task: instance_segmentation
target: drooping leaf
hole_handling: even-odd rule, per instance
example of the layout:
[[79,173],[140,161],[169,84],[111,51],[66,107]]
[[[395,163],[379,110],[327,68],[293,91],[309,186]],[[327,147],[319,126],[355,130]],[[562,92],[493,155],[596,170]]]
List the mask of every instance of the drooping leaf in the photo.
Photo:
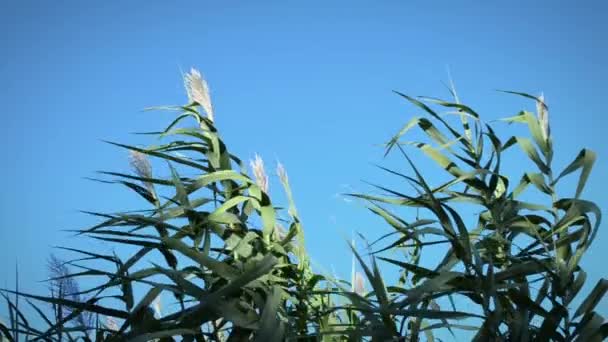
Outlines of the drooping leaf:
[[591,292],[583,301],[577,309],[574,314],[573,319],[583,314],[587,314],[594,310],[595,306],[599,303],[608,290],[608,279],[600,279]]

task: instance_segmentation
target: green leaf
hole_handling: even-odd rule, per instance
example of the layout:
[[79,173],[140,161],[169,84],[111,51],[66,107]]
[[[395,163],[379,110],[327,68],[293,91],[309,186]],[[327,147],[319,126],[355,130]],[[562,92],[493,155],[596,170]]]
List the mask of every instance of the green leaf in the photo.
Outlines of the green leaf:
[[[155,264],[155,269],[159,272],[165,275],[169,278],[179,287],[183,289],[186,294],[195,298],[199,299],[204,297],[208,293],[201,288],[195,284],[190,281],[186,279],[187,273],[170,269],[163,268]],[[154,298],[151,299],[154,300]]]
[[608,290],[608,280],[603,278],[598,281],[598,282],[591,292],[584,300],[575,312],[573,318],[575,318],[583,314],[587,314],[593,311],[595,307],[601,300]]
[[506,93],[517,95],[527,98],[543,103],[544,106],[547,110],[548,108],[541,99],[535,96],[531,95],[527,93],[512,91],[506,90],[502,90],[498,89],[497,91],[501,92]]
[[433,117],[439,121],[450,131],[452,135],[468,147],[468,141],[462,138],[462,136],[455,130],[443,119],[435,112],[432,109],[422,102],[409,96],[394,90],[395,93],[404,98],[413,104],[422,109]]
[[210,214],[208,219],[212,221],[213,221],[222,214],[241,203],[244,202],[251,200],[251,198],[246,196],[236,196],[231,198],[226,201],[212,213]]
[[546,194],[551,195],[552,191],[549,187],[545,182],[545,179],[543,175],[539,173],[525,173],[525,176],[528,182],[532,183],[534,185],[541,191]]
[[523,293],[521,291],[514,289],[508,289],[509,298],[521,309],[539,315],[546,318],[549,314],[544,308],[536,303],[530,298],[528,294]]
[[199,263],[203,267],[207,268],[218,275],[229,280],[235,279],[238,273],[236,269],[223,262],[215,260],[212,258],[191,248],[178,239],[168,237],[161,239],[168,247],[177,251],[194,261]]
[[413,273],[422,278],[431,278],[439,275],[439,273],[419,266],[411,263],[405,262],[383,257],[378,258],[382,260],[393,264],[401,267]]
[[169,315],[163,318],[163,320],[170,320],[179,317],[182,321],[181,326],[193,328],[198,326],[207,319],[210,319],[211,309],[223,298],[234,294],[241,290],[250,283],[264,275],[268,274],[274,268],[278,261],[273,255],[267,255],[260,261],[255,263],[246,271],[218,290],[208,295],[205,300],[196,305],[176,314]]
[[146,188],[134,183],[125,181],[118,181],[118,183],[120,183],[128,187],[133,190],[143,198],[150,203],[153,204],[156,202],[156,198],[155,198],[154,194],[147,189]]
[[[129,316],[127,312],[110,308],[103,307],[93,303],[98,299],[92,299],[84,303],[65,299],[56,298],[40,296],[19,292],[19,296],[29,298],[48,303],[65,306],[83,311],[88,311],[101,314],[103,315],[116,317],[125,319]],[[5,289],[0,289],[2,291],[10,293],[17,294],[17,292]]]
[[168,160],[204,171],[208,171],[208,168],[202,165],[183,158],[174,156],[169,154],[151,151],[145,149],[139,148],[132,146],[121,144],[108,141],[104,141],[104,142],[120,147],[134,151],[140,152],[149,155],[163,159]]
[[436,276],[429,278],[420,285],[408,290],[406,298],[394,304],[399,308],[417,303],[421,300],[427,296],[430,296],[437,291],[443,288],[446,284],[461,275],[457,272],[442,271]]
[[467,106],[459,103],[453,103],[434,98],[430,97],[422,97],[422,99],[438,104],[445,107],[455,108],[466,113],[471,117],[476,118],[474,119],[479,119],[479,116],[474,110]]
[[206,174],[195,179],[194,183],[192,186],[192,188],[196,189],[204,187],[212,183],[226,180],[241,181],[247,184],[252,184],[252,180],[246,176],[231,170],[222,170]]
[[536,274],[544,272],[549,269],[548,264],[553,261],[550,259],[544,259],[540,260],[533,260],[511,265],[512,266],[507,269],[499,272],[495,274],[496,281],[500,282],[517,278]]
[[225,241],[227,249],[231,250],[236,253],[240,256],[246,258],[250,256],[253,251],[253,246],[252,248],[251,242],[258,238],[257,234],[253,232],[248,232],[242,239],[235,234],[233,234]]
[[[575,253],[568,262],[568,268],[570,273],[574,271],[583,255],[583,254],[591,244],[595,238],[600,226],[602,217],[600,208],[593,202],[577,199],[569,199],[565,198],[554,203],[554,207],[561,209],[566,211],[566,215],[558,222],[557,221],[555,231],[567,230],[572,223],[576,222],[581,218],[585,218],[583,227],[586,228],[585,234],[577,246]],[[592,213],[595,217],[595,221],[592,228],[590,223],[586,215]]]
[[[150,183],[160,185],[170,186],[173,185],[173,182],[169,180],[154,178],[150,178],[131,175],[122,173],[106,171],[97,171],[97,173],[105,175],[113,176],[134,180],[139,181],[143,183]],[[90,179],[93,180],[98,180],[96,179]],[[107,181],[102,181],[105,182]]]
[[131,314],[127,317],[123,323],[122,327],[120,328],[119,332],[124,332],[133,323],[137,324],[142,322],[138,322],[138,318],[141,318],[140,314],[150,306],[155,299],[159,296],[163,289],[159,287],[154,287],[150,289],[131,311]]
[[563,177],[579,169],[582,169],[577,186],[575,198],[579,198],[586,183],[594,163],[596,159],[596,154],[592,151],[587,149],[583,149],[571,164],[568,165],[553,182],[552,185],[554,185]]
[[176,169],[169,163],[168,165],[171,171],[172,179],[176,192],[175,197],[180,204],[182,206],[188,209],[190,208],[190,203],[188,198],[188,194],[182,182],[181,181]]
[[11,335],[10,332],[9,328],[5,326],[1,321],[0,324],[0,331],[2,334],[0,337],[2,337],[2,341],[4,342],[4,338],[5,339],[10,342],[14,342],[14,340]]
[[405,316],[406,317],[415,317],[429,319],[455,319],[480,318],[484,318],[486,317],[475,314],[465,312],[455,311],[428,310],[427,310],[396,310],[391,312],[392,314]]
[[547,156],[550,154],[550,147],[547,140],[544,138],[540,124],[538,119],[535,115],[531,113],[526,111],[522,111],[516,116],[508,118],[502,119],[502,121],[513,122],[526,123],[533,138],[533,139],[544,155]]
[[602,330],[604,321],[605,321],[603,317],[595,312],[591,312],[583,317],[576,330],[574,334],[579,333],[577,340],[578,341],[602,342],[604,339],[602,335],[605,334],[605,326],[603,333]]
[[264,308],[262,311],[259,330],[257,331],[255,341],[263,342],[270,341],[268,342],[277,341],[283,341],[284,328],[277,316],[278,310],[281,303],[281,292],[279,288],[275,286],[271,290],[266,301]]
[[390,141],[386,144],[387,146],[384,156],[388,155],[388,154],[393,147],[398,143],[399,139],[420,122],[421,118],[417,117],[414,117],[396,134],[392,137]]
[[271,234],[274,229],[276,223],[275,216],[276,215],[275,210],[269,202],[268,202],[261,206],[260,210],[260,214],[262,219],[263,225],[263,234],[266,239],[270,239],[269,238]]
[[516,140],[518,144],[527,155],[537,166],[541,172],[545,174],[549,174],[550,170],[548,166],[543,162],[538,154],[536,149],[529,139],[526,138],[516,137]]
[[114,255],[104,255],[83,250],[79,249],[72,248],[59,246],[57,246],[53,248],[55,248],[78,253],[90,256],[95,258],[96,259],[106,260],[115,263],[116,263],[120,260]]

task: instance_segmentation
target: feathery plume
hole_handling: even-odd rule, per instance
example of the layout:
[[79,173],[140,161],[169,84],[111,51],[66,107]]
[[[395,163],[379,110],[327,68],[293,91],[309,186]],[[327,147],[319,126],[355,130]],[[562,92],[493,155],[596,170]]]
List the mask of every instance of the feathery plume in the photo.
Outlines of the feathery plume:
[[214,121],[214,116],[212,104],[211,102],[209,88],[207,83],[204,79],[200,72],[196,68],[191,68],[190,73],[187,73],[184,77],[184,83],[190,103],[194,102],[199,104],[203,108],[206,113],[209,120]]
[[152,178],[152,170],[151,165],[145,154],[138,151],[130,151],[130,164],[137,175],[142,178]]
[[263,191],[267,193],[269,185],[268,177],[265,172],[264,165],[262,158],[256,153],[254,160],[250,161],[250,165],[252,169],[256,183],[261,189]]
[[284,166],[279,162],[277,162],[276,172],[283,187],[287,196],[289,203],[289,207],[288,212],[290,216],[294,217],[294,218],[298,216],[296,207],[293,199],[288,177],[287,172]]
[[153,306],[156,318],[160,319],[162,317],[162,313],[161,309],[162,307],[161,302],[161,298],[162,297],[158,296],[154,299],[153,304]]
[[429,305],[432,310],[441,310],[441,308],[437,302],[433,301],[431,301]]
[[543,136],[543,139],[547,140],[550,134],[549,121],[549,115],[543,94],[541,94],[536,102],[536,106],[538,118],[541,128],[541,132]]
[[281,224],[277,223],[274,228],[274,232],[276,235],[277,239],[282,240],[287,236],[287,232],[286,230]]
[[[66,262],[51,254],[47,264],[50,282],[50,289],[52,297],[59,299],[66,299],[77,302],[82,303],[84,302],[80,296],[80,290],[79,286],[66,265]],[[82,326],[90,326],[93,318],[93,315],[89,312],[82,312],[73,319]],[[65,318],[73,312],[72,307],[62,306],[61,309],[62,315],[61,319]]]
[[117,323],[115,319],[113,317],[109,316],[105,318],[105,320],[104,325],[106,329],[113,331],[118,331],[119,328]]
[[288,184],[288,178],[286,170],[282,163],[278,162],[276,171],[281,183],[286,184]]
[[362,273],[357,271],[355,274],[354,288],[354,292],[361,296],[365,294],[365,281],[363,276]]
[[[150,163],[147,157],[144,153],[137,151],[132,150],[130,153],[130,164],[134,171],[139,177],[144,178],[152,178],[152,168]],[[142,180],[142,184],[155,196],[154,186],[151,182]]]

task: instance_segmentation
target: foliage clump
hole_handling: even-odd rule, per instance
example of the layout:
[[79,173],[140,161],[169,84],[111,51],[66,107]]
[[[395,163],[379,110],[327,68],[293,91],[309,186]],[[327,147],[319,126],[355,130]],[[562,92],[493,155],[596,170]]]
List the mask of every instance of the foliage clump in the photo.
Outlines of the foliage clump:
[[[111,213],[88,212],[102,222],[78,233],[119,246],[126,253],[104,254],[76,248],[64,248],[80,256],[67,263],[52,259],[52,296],[39,296],[6,290],[2,293],[8,304],[10,324],[0,323],[3,340],[168,341],[281,341],[403,341],[434,340],[437,331],[446,331],[456,336],[458,330],[470,331],[475,341],[602,341],[608,334],[608,326],[594,308],[608,289],[608,281],[602,278],[587,296],[578,295],[587,277],[579,262],[596,235],[602,215],[597,205],[580,197],[595,160],[594,152],[585,149],[559,173],[552,166],[554,152],[545,99],[515,92],[536,102],[537,114],[524,111],[502,121],[527,125],[529,137],[513,136],[503,140],[471,107],[461,104],[453,91],[454,102],[397,94],[427,115],[411,119],[386,145],[386,153],[400,153],[414,172],[410,175],[383,167],[413,187],[411,194],[377,185],[384,195],[347,194],[361,200],[390,227],[391,232],[369,246],[370,262],[351,244],[352,252],[364,272],[354,274],[350,283],[313,270],[305,248],[303,227],[294,202],[285,168],[280,164],[276,170],[288,200],[286,212],[271,201],[268,177],[261,157],[251,161],[252,177],[244,163],[229,150],[217,131],[208,86],[200,73],[194,69],[184,77],[190,104],[159,109],[175,112],[177,118],[162,131],[149,133],[167,142],[147,148],[111,143],[131,151],[132,174],[106,171],[100,173],[114,179],[102,181],[126,186],[149,204],[146,210]],[[431,184],[416,167],[405,148],[418,149],[448,173],[450,180],[439,185]],[[517,145],[536,167],[515,181],[503,173],[503,155]],[[557,190],[563,177],[580,170],[576,191],[571,197],[559,197]],[[48,326],[43,329],[29,325],[17,298],[23,298]],[[436,265],[421,262],[424,251],[439,245],[446,252]],[[398,268],[399,281],[388,285],[380,272],[381,265]],[[401,141],[404,134],[418,126],[429,140],[425,141]],[[162,177],[154,171],[148,158],[166,162],[169,177]],[[449,109],[461,122],[456,126],[435,110],[438,106]],[[97,284],[81,290],[75,280],[84,276],[97,278]],[[538,204],[522,200],[524,191],[538,191]],[[417,211],[415,220],[407,220],[396,213],[403,208]],[[33,301],[52,303],[52,316]],[[462,214],[461,203],[475,210],[475,216]],[[171,308],[161,308],[160,297],[173,301]],[[396,258],[394,251],[403,252],[403,258]],[[196,126],[184,126],[188,120]],[[67,272],[68,266],[79,271]]]

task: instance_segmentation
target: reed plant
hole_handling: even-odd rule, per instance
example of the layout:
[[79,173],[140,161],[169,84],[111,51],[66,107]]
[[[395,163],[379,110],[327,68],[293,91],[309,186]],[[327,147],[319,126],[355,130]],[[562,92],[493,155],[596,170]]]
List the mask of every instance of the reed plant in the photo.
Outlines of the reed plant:
[[[369,245],[366,253],[350,244],[352,255],[362,272],[354,272],[348,282],[314,269],[306,250],[302,221],[298,213],[285,167],[279,163],[276,173],[288,200],[284,209],[273,202],[265,162],[258,156],[248,164],[230,152],[217,129],[208,85],[199,71],[193,69],[184,76],[188,104],[153,109],[175,113],[175,119],[161,131],[144,133],[158,137],[163,144],[144,147],[108,142],[130,152],[132,173],[102,171],[98,180],[125,187],[148,203],[146,209],[112,213],[86,212],[100,219],[98,224],[75,232],[130,252],[107,254],[77,247],[62,248],[74,254],[74,260],[63,261],[53,257],[49,263],[51,294],[37,295],[21,292],[18,286],[1,292],[7,303],[9,323],[0,323],[0,332],[7,341],[318,341],[433,341],[438,330],[462,337],[460,330],[468,331],[474,341],[600,341],[608,336],[608,324],[595,308],[608,289],[608,281],[602,278],[587,295],[580,293],[587,280],[580,263],[600,227],[601,212],[597,205],[581,197],[596,157],[593,152],[584,148],[569,165],[558,171],[553,166],[554,149],[545,99],[517,92],[536,104],[536,113],[524,111],[498,122],[484,122],[476,111],[460,102],[452,88],[453,99],[415,98],[396,91],[397,95],[425,115],[412,118],[385,146],[385,155],[399,154],[411,168],[407,171],[382,168],[386,173],[401,178],[411,192],[376,184],[374,192],[346,194],[361,201],[392,230]],[[450,179],[437,185],[412,161],[414,149],[431,159]],[[517,157],[506,158],[505,153],[522,153],[535,167],[512,178],[503,172],[503,164],[517,162]],[[506,123],[525,125],[528,136],[498,137],[496,126]],[[575,194],[564,195],[560,188],[561,180],[575,172],[579,173]],[[432,264],[422,257],[438,246],[444,255]],[[421,129],[426,141],[403,141],[413,129]],[[399,273],[397,282],[388,282],[383,274],[390,267]],[[47,326],[32,326],[26,314],[37,315]],[[79,286],[81,276],[96,279],[90,287]],[[526,192],[535,192],[536,202],[527,201]],[[444,107],[458,123],[438,111]],[[414,220],[403,217],[416,212]]]

